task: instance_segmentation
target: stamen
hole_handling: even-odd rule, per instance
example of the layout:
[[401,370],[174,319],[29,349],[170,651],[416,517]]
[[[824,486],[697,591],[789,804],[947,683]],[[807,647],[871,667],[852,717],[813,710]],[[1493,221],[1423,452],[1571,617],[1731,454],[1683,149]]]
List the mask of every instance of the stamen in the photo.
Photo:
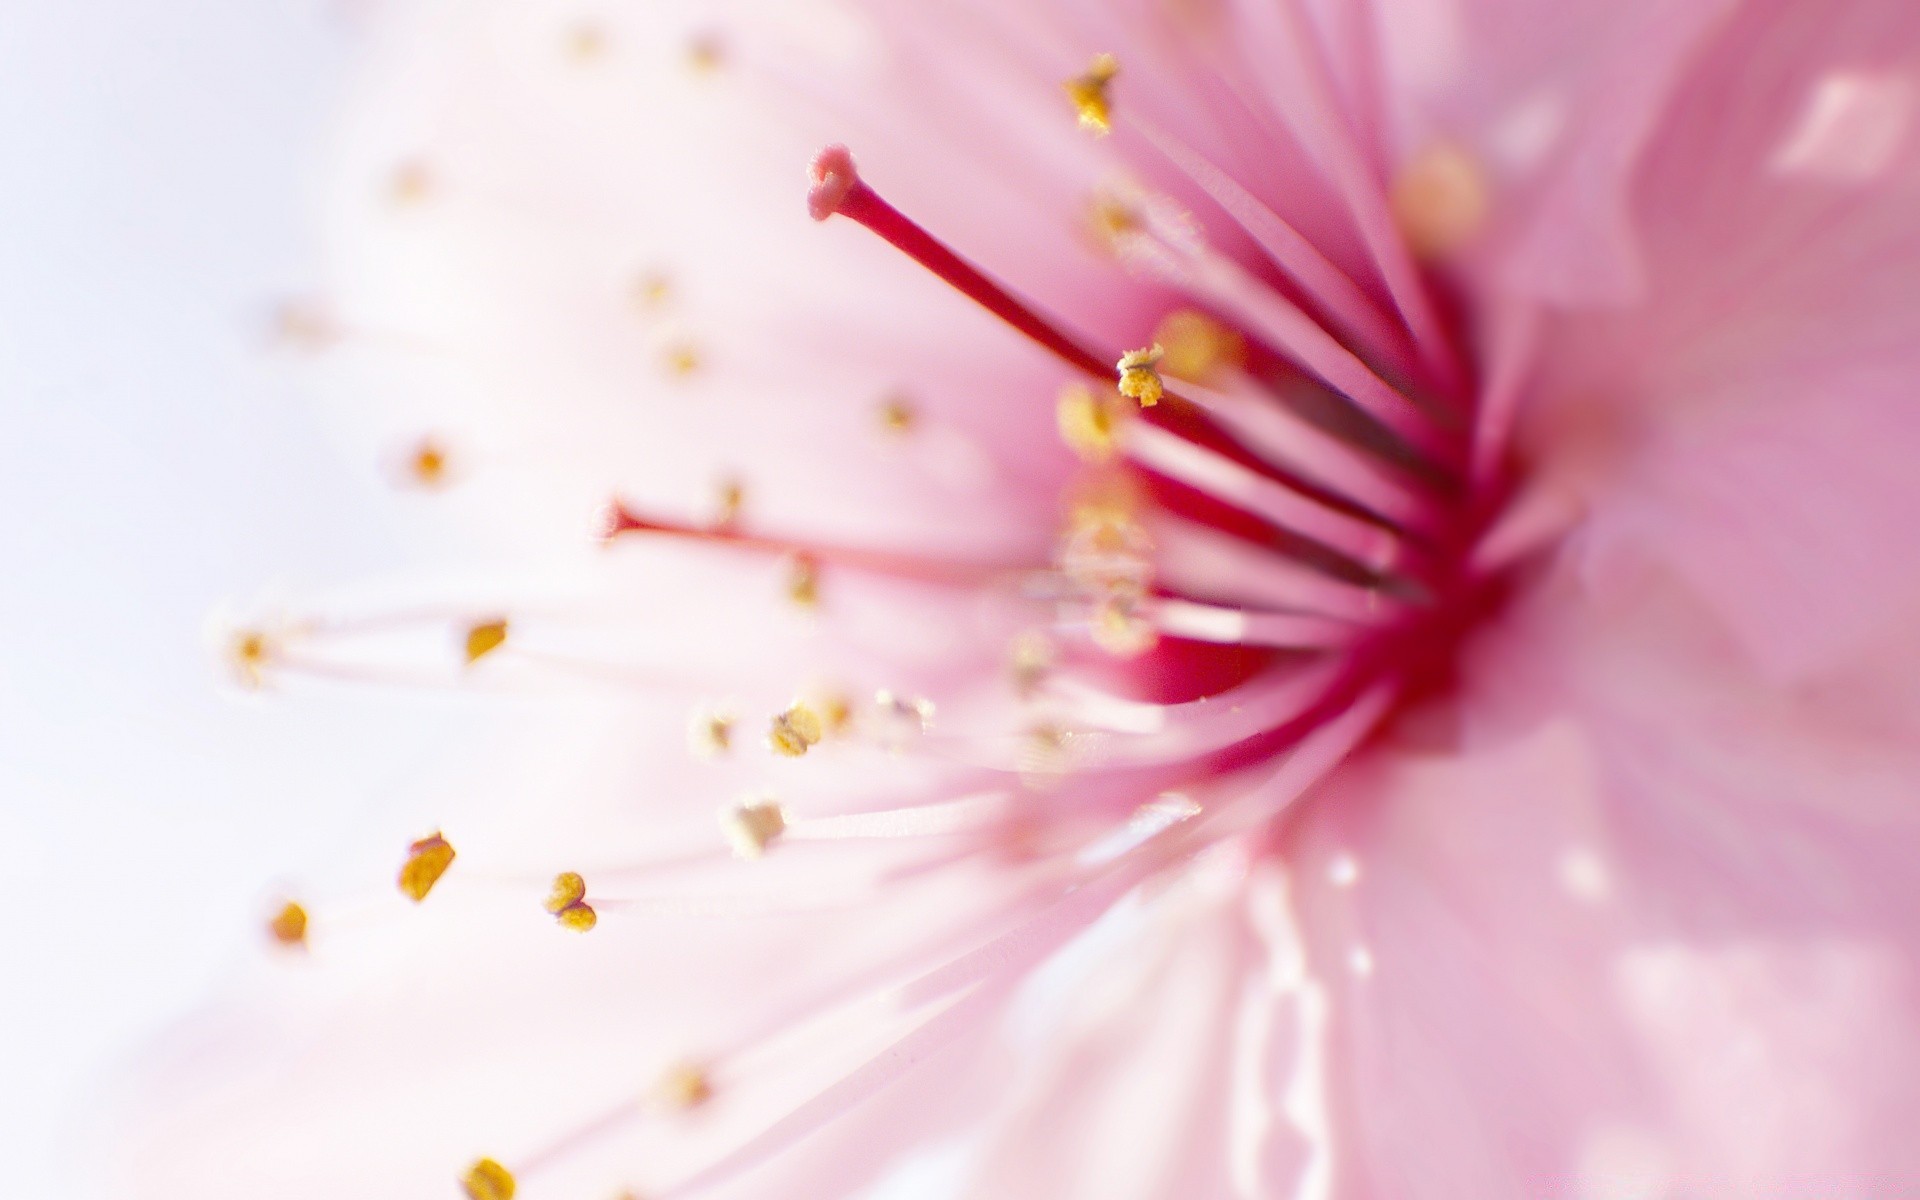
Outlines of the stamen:
[[1149,347],[1126,352],[1115,365],[1118,375],[1117,389],[1121,395],[1137,400],[1141,408],[1154,407],[1166,393],[1157,366],[1166,353],[1160,344],[1155,343]]
[[811,164],[808,206],[814,219],[823,221],[837,213],[860,223],[974,301],[1064,361],[1091,376],[1104,379],[1110,374],[1099,356],[1092,354],[888,203],[861,179],[848,149],[836,144],[820,152]]
[[303,906],[296,902],[286,901],[268,923],[269,934],[281,945],[291,947],[305,947],[308,916]]
[[800,553],[793,556],[789,561],[785,586],[785,595],[792,604],[803,609],[812,609],[819,605],[819,563],[811,554]]
[[918,424],[918,413],[910,401],[903,396],[888,397],[880,406],[877,416],[882,431],[892,436],[905,437],[914,432]]
[[464,652],[466,664],[471,665],[501,647],[507,640],[509,623],[505,617],[474,623],[467,631],[464,640]]
[[731,714],[722,712],[695,712],[689,724],[689,747],[697,757],[710,759],[719,757],[730,751],[733,729],[737,719]]
[[590,931],[597,923],[597,912],[585,902],[586,887],[583,877],[576,872],[564,872],[555,877],[550,895],[544,906],[563,927],[580,932]]
[[1064,82],[1062,86],[1074,105],[1080,127],[1097,136],[1104,136],[1111,132],[1111,108],[1110,85],[1118,73],[1118,62],[1112,54],[1103,53],[1095,56],[1087,72]]
[[713,527],[718,530],[729,530],[738,523],[745,504],[746,496],[744,483],[736,477],[729,477],[720,481],[716,487]]
[[430,489],[441,487],[449,481],[450,458],[446,447],[438,440],[430,436],[421,438],[414,446],[405,459],[403,474],[405,481],[415,486]]
[[1064,389],[1056,404],[1056,423],[1063,441],[1082,460],[1095,465],[1103,465],[1111,461],[1118,452],[1121,428],[1131,409],[1114,399],[1111,393],[1101,396],[1085,385],[1075,384]]
[[422,902],[451,864],[456,856],[454,849],[438,831],[428,837],[412,843],[398,877],[398,884],[403,894],[416,903]]
[[1163,370],[1174,377],[1203,384],[1221,370],[1243,366],[1246,356],[1246,345],[1240,335],[1204,314],[1192,309],[1180,309],[1168,314],[1155,329],[1153,343],[1164,347]]
[[469,1200],[513,1200],[517,1189],[514,1177],[504,1166],[490,1158],[482,1158],[474,1163],[462,1177],[461,1185]]
[[265,686],[267,672],[279,658],[281,647],[278,639],[264,629],[247,628],[234,631],[229,637],[224,656],[237,682],[247,690],[258,690]]
[[722,828],[738,857],[749,860],[761,858],[786,829],[785,815],[778,803],[770,800],[742,802],[721,812],[720,820]]
[[710,1076],[706,1068],[695,1063],[680,1063],[669,1069],[663,1076],[654,1090],[655,1096],[664,1107],[676,1111],[688,1111],[700,1107],[712,1098],[713,1088]]
[[821,716],[804,702],[797,702],[773,718],[767,739],[769,748],[777,754],[788,757],[803,757],[813,745],[820,743],[825,731]]

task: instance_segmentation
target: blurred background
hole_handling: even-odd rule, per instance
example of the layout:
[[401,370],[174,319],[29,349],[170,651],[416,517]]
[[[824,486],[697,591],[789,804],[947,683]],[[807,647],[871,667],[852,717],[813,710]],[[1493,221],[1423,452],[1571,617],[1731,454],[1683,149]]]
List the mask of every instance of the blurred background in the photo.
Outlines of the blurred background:
[[0,451],[0,1139],[6,1195],[45,1198],[90,1195],[80,1172],[88,1126],[108,1108],[127,1060],[252,953],[283,871],[337,847],[446,714],[356,691],[310,694],[287,706],[234,694],[202,637],[207,614],[223,601],[382,572],[408,557],[408,526],[375,464],[355,462],[332,445],[298,353],[273,343],[273,313],[312,276],[316,252],[309,203],[350,52],[346,15],[322,1],[5,0],[0,5]]

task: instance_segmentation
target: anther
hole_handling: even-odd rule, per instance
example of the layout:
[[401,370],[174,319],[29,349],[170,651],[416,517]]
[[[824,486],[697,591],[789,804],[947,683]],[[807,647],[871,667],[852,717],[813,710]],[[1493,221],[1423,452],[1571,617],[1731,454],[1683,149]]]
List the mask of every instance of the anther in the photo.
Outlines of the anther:
[[746,502],[745,484],[738,478],[730,477],[720,481],[716,488],[713,525],[716,530],[729,530],[738,523]]
[[1137,400],[1141,408],[1152,407],[1158,404],[1166,392],[1157,366],[1166,353],[1161,345],[1155,342],[1150,347],[1129,351],[1117,361],[1116,370],[1118,374],[1117,389],[1121,395]]
[[438,831],[426,838],[416,841],[410,845],[407,858],[399,872],[398,885],[403,893],[416,903],[423,901],[456,857],[454,849]]
[[892,396],[881,402],[877,415],[880,428],[889,435],[904,437],[913,433],[918,423],[918,413],[910,402],[902,396]]
[[720,818],[721,826],[738,857],[749,860],[761,858],[786,829],[786,820],[782,808],[773,800],[741,802],[722,811]]
[[643,310],[657,310],[665,306],[672,297],[672,282],[666,274],[660,271],[647,271],[636,277],[631,288],[631,297],[635,306]]
[[490,1158],[482,1158],[475,1162],[461,1178],[461,1186],[469,1200],[513,1200],[517,1189],[514,1177],[504,1166]]
[[1095,56],[1087,72],[1068,80],[1062,85],[1075,108],[1080,127],[1097,136],[1104,136],[1111,131],[1111,108],[1110,85],[1118,73],[1118,61],[1110,54],[1103,53]]
[[586,888],[583,877],[576,872],[564,872],[556,876],[545,907],[563,927],[580,932],[591,930],[597,923],[597,915],[594,909],[585,902]]
[[819,565],[814,557],[804,553],[795,555],[789,560],[784,591],[789,602],[803,609],[812,609],[819,604]]
[[675,1111],[688,1111],[700,1107],[712,1098],[713,1090],[711,1079],[705,1067],[692,1063],[679,1063],[666,1071],[654,1089],[655,1095],[663,1106]]
[[308,916],[303,906],[296,902],[286,901],[268,923],[268,932],[278,944],[290,947],[305,947]]
[[500,648],[507,641],[509,622],[504,618],[496,618],[474,623],[468,628],[464,640],[464,656],[467,664],[471,665]]
[[227,642],[225,658],[237,682],[248,690],[258,690],[265,685],[267,672],[277,659],[280,648],[278,640],[265,630],[256,628],[234,630]]
[[408,453],[405,459],[403,473],[405,482],[425,488],[437,488],[448,481],[449,457],[446,447],[434,438],[426,437],[419,440]]
[[767,738],[769,748],[777,754],[787,757],[802,757],[824,737],[825,729],[821,715],[804,702],[796,702],[786,710],[776,715],[772,720]]
[[1489,206],[1487,184],[1481,168],[1468,153],[1453,143],[1437,142],[1414,157],[1393,180],[1390,197],[1393,216],[1414,255],[1427,259],[1442,258],[1470,242],[1485,222]]
[[698,711],[692,717],[689,727],[689,747],[697,757],[710,759],[722,756],[730,750],[736,718],[730,713],[707,711]]
[[669,375],[678,378],[684,378],[693,374],[702,366],[703,358],[699,346],[689,338],[674,338],[664,345],[661,351],[662,365]]
[[1179,309],[1167,315],[1155,329],[1153,342],[1164,347],[1163,372],[1179,378],[1202,384],[1221,369],[1241,366],[1245,362],[1246,346],[1239,334],[1204,314],[1192,309]]
[[1062,440],[1082,461],[1101,466],[1112,461],[1118,452],[1121,429],[1130,409],[1112,397],[1111,393],[1101,396],[1085,385],[1073,384],[1064,389],[1056,403],[1056,424]]

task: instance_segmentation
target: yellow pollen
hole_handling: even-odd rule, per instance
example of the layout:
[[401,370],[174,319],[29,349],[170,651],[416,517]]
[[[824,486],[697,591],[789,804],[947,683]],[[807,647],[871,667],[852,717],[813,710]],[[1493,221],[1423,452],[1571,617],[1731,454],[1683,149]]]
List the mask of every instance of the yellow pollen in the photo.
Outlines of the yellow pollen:
[[1036,691],[1053,667],[1056,657],[1056,649],[1051,639],[1039,631],[1029,630],[1016,636],[1009,649],[1009,665],[1015,689],[1020,696],[1027,696]]
[[783,810],[775,801],[766,800],[741,803],[724,810],[720,819],[723,830],[738,857],[749,860],[761,858],[785,830],[786,824]]
[[882,402],[877,413],[880,428],[887,434],[902,437],[910,435],[916,428],[918,415],[911,403],[903,397],[895,396]]
[[1087,72],[1065,82],[1063,86],[1076,111],[1080,127],[1097,136],[1104,136],[1111,131],[1111,107],[1110,86],[1119,70],[1117,60],[1110,54],[1103,53],[1095,56]]
[[689,41],[687,52],[687,63],[696,74],[713,74],[723,67],[726,61],[726,49],[723,39],[716,33],[709,32],[697,35]]
[[567,906],[555,914],[556,920],[562,927],[578,932],[586,932],[592,930],[597,924],[597,911],[583,901],[579,901]]
[[1089,625],[1090,635],[1096,646],[1114,657],[1123,658],[1136,657],[1152,649],[1158,642],[1158,631],[1138,615],[1135,603],[1130,598],[1114,597],[1102,601],[1094,608]]
[[690,1063],[681,1063],[669,1069],[656,1086],[656,1094],[663,1105],[677,1111],[688,1111],[699,1107],[711,1099],[713,1092],[710,1076],[703,1067]]
[[644,310],[657,310],[665,306],[672,297],[672,283],[666,274],[656,271],[644,272],[634,280],[631,293],[634,305]]
[[396,206],[409,206],[416,205],[426,200],[434,189],[435,181],[429,168],[422,161],[412,160],[396,166],[387,184],[388,199]]
[[730,714],[723,713],[697,712],[692,719],[689,730],[689,745],[695,755],[704,758],[715,758],[727,753],[731,746],[735,718]]
[[1155,330],[1154,342],[1164,347],[1163,369],[1172,376],[1203,383],[1219,369],[1243,365],[1245,358],[1245,342],[1237,333],[1202,313],[1189,309],[1180,309],[1166,316]]
[[713,525],[720,530],[729,529],[737,523],[744,508],[746,492],[744,483],[736,478],[726,478],[717,485]]
[[252,691],[265,686],[267,671],[273,664],[278,652],[278,643],[265,631],[257,629],[243,629],[233,632],[228,644],[227,659],[238,683]]
[[1395,220],[1414,255],[1424,259],[1440,259],[1463,247],[1475,237],[1486,220],[1490,203],[1486,178],[1476,160],[1455,143],[1441,141],[1430,145],[1408,162],[1394,179],[1389,200]]
[[555,877],[550,895],[545,903],[546,910],[552,914],[558,914],[570,906],[578,903],[584,899],[586,890],[583,877],[576,872],[563,872]]
[[503,617],[476,623],[469,627],[464,640],[465,663],[471,665],[501,647],[507,640],[509,624]]
[[287,901],[267,924],[269,932],[276,942],[289,947],[305,946],[308,916],[303,906],[296,902]]
[[1086,211],[1085,221],[1087,230],[1097,250],[1112,254],[1118,254],[1125,240],[1140,233],[1144,226],[1144,220],[1137,205],[1110,190],[1104,189],[1095,194]]
[[703,360],[699,347],[688,339],[675,339],[666,346],[662,353],[663,366],[673,377],[684,378],[691,375],[701,367]]
[[439,443],[429,437],[418,442],[408,456],[406,463],[406,473],[409,481],[423,487],[436,487],[446,482],[449,464],[447,450]]
[[516,1183],[512,1174],[498,1162],[490,1158],[482,1158],[474,1163],[461,1178],[461,1185],[469,1200],[512,1200],[516,1192]]
[[815,608],[819,602],[819,573],[817,561],[810,556],[802,554],[793,556],[789,563],[785,588],[786,596],[791,603],[803,609]]
[[1121,429],[1131,409],[1111,394],[1100,395],[1084,385],[1072,384],[1059,395],[1056,407],[1057,428],[1064,443],[1084,461],[1098,465],[1110,462],[1118,452]]
[[454,860],[455,850],[438,831],[428,837],[412,843],[409,849],[408,856],[399,873],[398,882],[401,891],[416,903],[423,901]]
[[1165,352],[1160,344],[1156,343],[1146,348],[1129,351],[1118,360],[1116,367],[1118,374],[1117,389],[1121,395],[1136,400],[1142,408],[1156,406],[1164,395],[1164,388],[1157,367]]
[[768,735],[768,745],[777,754],[788,757],[800,757],[805,755],[811,747],[819,743],[824,735],[825,727],[822,716],[806,703],[797,702],[773,718]]

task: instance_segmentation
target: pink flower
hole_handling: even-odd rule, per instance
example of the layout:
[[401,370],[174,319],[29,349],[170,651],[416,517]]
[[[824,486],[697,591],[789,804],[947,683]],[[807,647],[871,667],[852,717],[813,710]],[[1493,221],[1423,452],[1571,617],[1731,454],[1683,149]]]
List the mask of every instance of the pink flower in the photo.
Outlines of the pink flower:
[[[1920,164],[1912,125],[1920,12],[1894,0],[1126,0],[1122,3],[546,6],[418,2],[375,18],[331,202],[335,279],[295,329],[340,343],[325,368],[483,558],[532,564],[404,605],[318,604],[235,645],[250,679],[346,672],[528,690],[496,745],[463,753],[395,815],[388,848],[414,901],[313,897],[275,929],[311,953],[275,955],[152,1076],[160,1099],[127,1149],[125,1195],[214,1197],[551,1197],[848,1195],[926,1146],[951,1150],[964,1194],[986,1197],[1891,1197],[1920,1177],[1907,1117],[1920,1109],[1918,555]],[[613,497],[607,547],[584,545],[585,512]]]

